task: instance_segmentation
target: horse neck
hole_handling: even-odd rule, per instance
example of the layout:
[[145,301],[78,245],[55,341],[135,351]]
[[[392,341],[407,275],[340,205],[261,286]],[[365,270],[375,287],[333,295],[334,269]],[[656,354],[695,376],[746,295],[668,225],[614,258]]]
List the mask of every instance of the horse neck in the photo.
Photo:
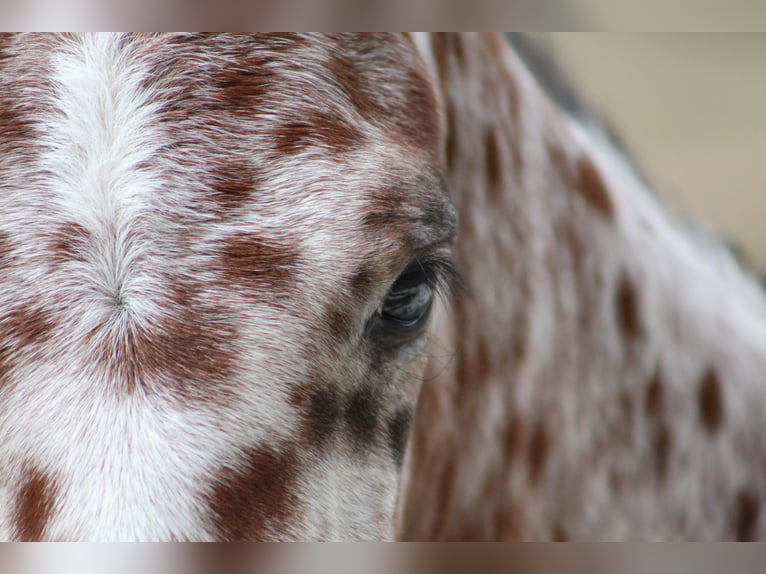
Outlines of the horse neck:
[[405,538],[469,539],[748,538],[758,534],[760,510],[766,485],[762,456],[766,442],[760,427],[766,413],[760,378],[766,364],[766,304],[758,286],[715,243],[688,233],[669,216],[621,152],[596,121],[571,116],[543,91],[524,63],[501,37],[494,35],[439,35],[415,38],[440,90],[447,134],[445,157],[449,188],[462,224],[456,254],[469,294],[436,313],[431,366],[422,391],[409,452],[402,499],[401,532]]

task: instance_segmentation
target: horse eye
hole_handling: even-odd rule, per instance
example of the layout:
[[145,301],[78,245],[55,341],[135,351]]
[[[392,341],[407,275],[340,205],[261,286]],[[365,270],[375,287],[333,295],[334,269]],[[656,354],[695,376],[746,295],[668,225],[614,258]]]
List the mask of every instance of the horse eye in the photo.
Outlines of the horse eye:
[[433,273],[428,271],[421,265],[416,263],[407,268],[397,279],[389,290],[379,312],[380,318],[386,326],[403,334],[407,334],[416,330],[424,323],[428,316],[433,301],[435,289]]

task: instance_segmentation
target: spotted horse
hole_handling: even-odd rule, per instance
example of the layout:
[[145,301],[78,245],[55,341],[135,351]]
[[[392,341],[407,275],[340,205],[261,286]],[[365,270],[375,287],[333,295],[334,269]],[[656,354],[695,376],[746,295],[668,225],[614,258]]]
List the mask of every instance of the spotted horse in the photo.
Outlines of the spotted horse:
[[766,304],[760,288],[721,248],[676,224],[598,119],[556,87],[524,41],[491,34],[335,35],[80,34],[0,36],[0,538],[8,540],[583,539],[752,539],[764,534],[766,388]]

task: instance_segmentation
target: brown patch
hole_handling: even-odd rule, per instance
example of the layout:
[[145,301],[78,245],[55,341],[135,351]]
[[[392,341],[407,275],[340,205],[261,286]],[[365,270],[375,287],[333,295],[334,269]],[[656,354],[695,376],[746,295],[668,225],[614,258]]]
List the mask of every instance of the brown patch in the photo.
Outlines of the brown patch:
[[671,450],[672,446],[672,440],[667,424],[663,423],[654,431],[652,440],[653,446],[655,470],[655,474],[660,481],[664,481],[667,477]]
[[[456,356],[456,375],[458,385],[463,388],[476,388],[487,384],[492,365],[489,349],[486,339],[477,333],[475,337],[463,342]],[[460,307],[456,305],[458,319],[458,324],[464,324],[460,317],[462,311]]]
[[34,123],[32,120],[32,114],[26,114],[24,108],[29,108],[34,107],[30,104],[22,105],[14,105],[8,96],[4,97],[0,93],[0,146],[2,146],[3,153],[9,157],[14,152],[25,151],[29,152],[35,137],[34,128]]
[[11,363],[10,359],[11,353],[11,347],[4,342],[0,342],[0,389],[7,382],[6,379],[11,368]]
[[352,315],[348,310],[348,304],[342,303],[336,303],[328,312],[324,321],[318,324],[320,327],[320,337],[329,332],[335,343],[347,340],[353,335],[353,328],[354,324]]
[[15,346],[22,348],[49,340],[57,324],[52,314],[46,310],[35,306],[30,303],[20,303],[0,315],[0,342],[5,343],[6,349]]
[[350,280],[349,283],[350,290],[354,297],[360,299],[365,299],[368,295],[372,287],[375,283],[375,273],[373,269],[364,266],[360,266],[353,275]]
[[312,446],[324,448],[330,444],[338,432],[343,414],[344,404],[337,389],[321,381],[309,389],[299,389],[294,392],[292,398],[295,405],[302,410],[302,417],[304,421],[302,435]]
[[378,236],[387,231],[394,232],[405,235],[412,224],[412,219],[406,216],[406,209],[410,199],[401,184],[393,184],[374,189],[370,192],[370,208],[362,217],[361,223]]
[[[50,104],[45,103],[45,94],[51,91],[51,84],[45,76],[47,62],[36,58],[33,65],[29,60],[20,62],[20,56],[12,56],[7,53],[0,54],[0,64],[9,69],[6,75],[0,75],[0,147],[3,151],[3,160],[12,160],[16,168],[33,165],[39,148],[38,128],[41,118],[50,108]],[[38,40],[47,41],[38,35],[37,39],[26,40],[32,44],[29,50],[28,58],[34,58],[33,54],[41,47],[35,45]],[[34,175],[40,176],[40,168],[36,165]],[[51,50],[50,45],[42,49]]]
[[81,225],[75,222],[69,222],[60,226],[52,235],[52,251],[51,255],[54,261],[61,262],[70,260],[85,261],[85,252],[90,236],[89,232]]
[[391,420],[388,422],[386,432],[387,443],[396,465],[400,470],[403,464],[406,449],[412,420],[412,411],[408,408],[404,408],[397,411]]
[[55,483],[45,474],[37,468],[33,468],[27,471],[20,490],[17,495],[13,518],[15,526],[15,540],[23,542],[32,542],[42,540],[46,526],[54,509]]
[[223,108],[235,114],[252,117],[268,102],[267,97],[280,78],[266,64],[267,58],[251,55],[246,58],[242,58],[238,65],[223,69],[216,73],[213,78],[213,84],[218,89],[216,93],[216,103],[220,104]]
[[324,148],[331,153],[336,154],[344,153],[359,147],[363,140],[363,134],[354,126],[346,121],[339,115],[335,115],[322,111],[307,111],[298,119],[282,123],[273,130],[272,134],[275,149],[281,154],[296,154],[316,146]]
[[0,270],[7,266],[8,261],[10,258],[12,251],[10,244],[7,233],[0,231]]
[[624,427],[629,428],[633,426],[634,412],[634,403],[633,398],[630,393],[623,391],[625,392],[620,393],[618,401],[619,403],[619,408],[622,419],[622,423]]
[[547,148],[551,162],[574,192],[578,193],[583,199],[609,219],[615,219],[615,208],[611,197],[601,176],[593,162],[587,156],[580,156],[573,166],[567,154],[557,143],[547,142]]
[[12,39],[13,35],[11,33],[3,32],[0,35],[0,63],[2,60],[2,54],[10,43]]
[[[354,34],[342,36],[338,51],[328,64],[333,76],[359,114],[372,122],[391,128],[392,134],[400,135],[417,149],[436,151],[439,131],[439,125],[436,101],[429,81],[424,71],[416,63],[415,47],[394,36],[383,34]],[[391,74],[391,70],[396,70],[397,74]]]
[[376,439],[381,406],[378,398],[368,389],[361,389],[353,394],[346,405],[344,415],[350,437],[355,445],[362,450],[367,450]]
[[290,287],[294,280],[294,271],[299,261],[299,256],[295,248],[277,245],[263,238],[253,234],[242,233],[229,238],[222,251],[221,257],[224,275],[234,283],[250,290],[258,291],[259,297],[270,292],[277,295]]
[[446,166],[449,171],[454,168],[456,164],[459,138],[455,132],[456,128],[455,113],[454,108],[451,102],[446,102],[444,111],[445,113],[445,123],[446,127],[445,142]]
[[561,523],[556,523],[553,530],[553,535],[552,537],[554,542],[569,542],[569,537],[565,529]]
[[485,140],[484,144],[485,152],[486,170],[489,186],[489,193],[490,197],[495,198],[500,197],[502,190],[502,173],[501,164],[496,135],[493,130],[488,130],[485,135]]
[[367,110],[370,106],[374,106],[374,102],[371,96],[364,90],[364,86],[360,82],[360,77],[357,71],[355,63],[347,54],[341,53],[337,53],[327,64],[328,69],[344,94],[357,110]]
[[213,170],[211,176],[211,198],[225,210],[233,210],[242,207],[251,197],[253,193],[261,187],[260,179],[251,165],[243,165],[238,162],[227,162],[216,166]]
[[367,300],[370,290],[374,283],[374,270],[361,265],[351,276],[343,289],[338,290],[337,295],[330,304],[323,322],[317,325],[322,334],[329,333],[336,342],[347,340],[357,334],[355,330],[356,324],[354,310],[357,302]]
[[718,431],[722,426],[724,415],[724,404],[720,381],[715,370],[711,368],[706,371],[701,380],[698,395],[699,410],[700,418],[704,427],[711,433]]
[[363,225],[378,233],[383,232],[386,228],[394,226],[403,221],[399,210],[402,206],[387,205],[381,204],[364,214],[362,221]]
[[231,376],[237,363],[237,352],[231,342],[236,340],[234,320],[220,309],[205,306],[196,299],[195,290],[179,283],[171,288],[172,301],[185,301],[187,305],[173,305],[172,310],[153,323],[132,321],[116,307],[112,324],[94,331],[93,336],[99,336],[98,347],[102,354],[98,363],[108,365],[115,379],[122,382],[128,392],[145,391],[157,385],[170,387],[183,398],[213,402],[218,398],[227,398],[222,389],[212,392],[211,385],[225,384]]
[[527,434],[525,424],[519,415],[513,417],[505,435],[505,453],[507,460],[511,461],[512,466],[515,460],[520,459],[523,454],[527,439]]
[[650,417],[659,418],[662,416],[664,405],[664,384],[659,369],[658,369],[646,388],[645,401],[645,414]]
[[[390,106],[383,115],[412,145],[417,150],[428,150],[437,153],[441,134],[439,116],[437,110],[437,102],[430,82],[422,70],[408,69],[403,88],[404,92],[396,106]],[[401,66],[401,61],[396,64]]]
[[530,477],[532,483],[537,485],[545,467],[550,449],[550,439],[547,431],[543,423],[538,423],[533,432],[530,442],[529,449]]
[[267,447],[258,447],[245,452],[241,463],[235,466],[225,465],[218,472],[208,499],[211,521],[219,541],[244,541],[281,540],[287,537],[286,527],[296,520],[299,503],[295,491],[299,469],[299,460],[295,452],[289,449],[280,453]]
[[615,304],[615,310],[618,324],[624,336],[630,338],[637,338],[643,334],[643,327],[640,315],[640,308],[637,293],[634,284],[627,275],[623,274],[620,278],[616,293]]
[[51,313],[41,308],[35,307],[30,304],[24,304],[17,307],[17,322],[15,328],[15,333],[19,341],[23,345],[27,345],[48,340],[56,326],[56,321]]
[[667,424],[663,419],[665,407],[665,385],[658,367],[655,373],[646,388],[644,399],[644,411],[646,416],[654,421],[651,433],[651,445],[656,477],[663,482],[667,477],[672,445],[672,437]]
[[741,491],[738,495],[735,502],[733,513],[733,521],[736,534],[736,541],[745,542],[753,541],[757,539],[757,532],[758,520],[760,512],[760,505],[756,496],[751,492],[745,491]]
[[615,214],[615,208],[610,194],[606,187],[601,175],[591,160],[584,156],[579,159],[576,168],[574,184],[575,191],[579,192],[581,196],[606,217],[613,219]]

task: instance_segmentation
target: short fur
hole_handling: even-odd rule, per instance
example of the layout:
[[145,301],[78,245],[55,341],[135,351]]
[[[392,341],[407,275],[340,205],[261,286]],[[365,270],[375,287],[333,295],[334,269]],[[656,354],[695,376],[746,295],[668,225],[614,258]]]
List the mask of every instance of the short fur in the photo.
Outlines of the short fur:
[[[763,534],[765,400],[760,378],[766,355],[766,306],[761,290],[726,255],[688,235],[663,211],[624,156],[594,122],[582,123],[548,97],[510,46],[499,35],[189,35],[0,35],[0,538],[8,540],[275,540],[310,539],[751,539]],[[447,261],[459,213],[460,235],[455,254],[469,295],[435,303],[430,329],[396,341],[374,327],[389,288],[408,265]]]

